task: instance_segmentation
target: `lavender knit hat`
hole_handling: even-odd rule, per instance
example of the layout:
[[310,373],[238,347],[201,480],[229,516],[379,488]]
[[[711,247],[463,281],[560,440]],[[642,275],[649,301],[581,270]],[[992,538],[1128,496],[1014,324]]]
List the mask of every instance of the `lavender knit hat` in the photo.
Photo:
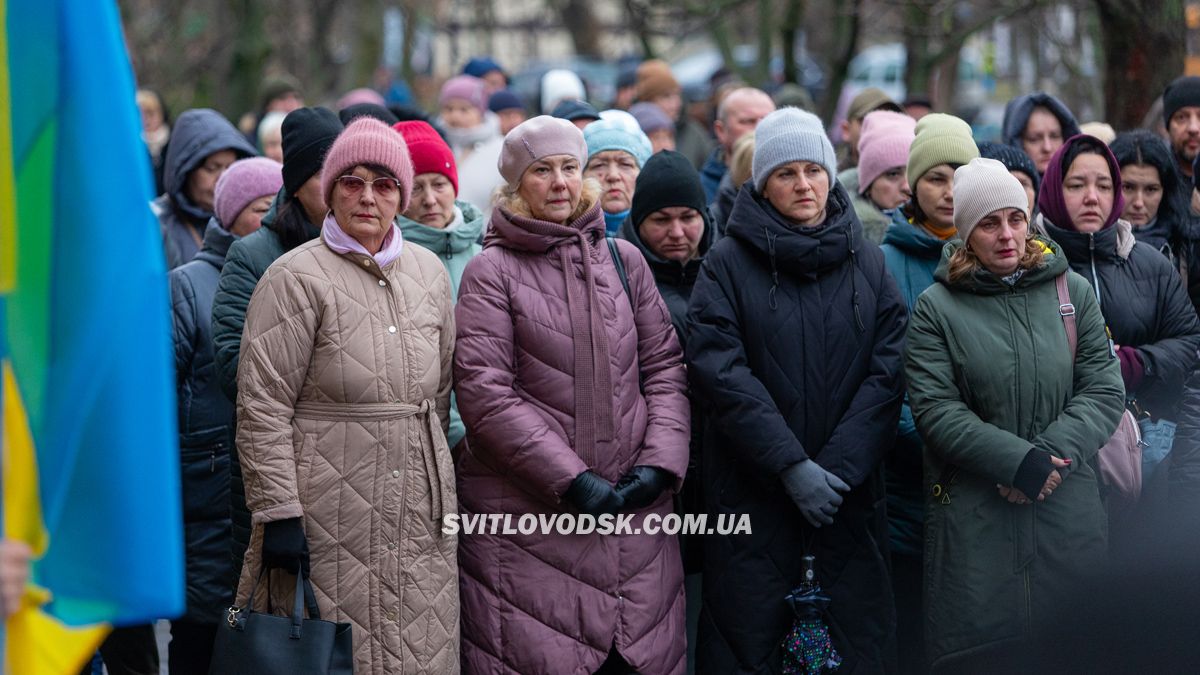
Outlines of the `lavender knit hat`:
[[283,186],[282,164],[262,156],[235,161],[220,177],[215,185],[214,212],[218,221],[225,230],[229,230],[240,214],[251,203],[262,196],[274,196]]
[[369,117],[359,117],[349,124],[337,138],[326,154],[320,180],[322,192],[327,205],[332,203],[331,196],[335,180],[359,165],[375,165],[388,169],[400,183],[401,197],[399,212],[405,211],[409,203],[414,175],[412,164],[406,144],[400,133],[379,120]]
[[470,75],[460,75],[447,80],[443,85],[439,95],[439,105],[444,105],[449,99],[460,99],[468,102],[482,113],[487,111],[487,98],[485,82],[481,79]]
[[505,137],[498,164],[499,172],[510,186],[516,186],[529,166],[542,158],[555,155],[570,155],[578,159],[581,170],[588,156],[588,149],[582,132],[571,122],[546,115],[541,115],[525,121],[510,131]]
[[910,147],[915,135],[916,120],[906,114],[883,110],[877,110],[867,114],[863,121],[858,147],[859,157],[858,171],[859,177],[859,192],[865,194],[873,181],[890,169],[907,167]]

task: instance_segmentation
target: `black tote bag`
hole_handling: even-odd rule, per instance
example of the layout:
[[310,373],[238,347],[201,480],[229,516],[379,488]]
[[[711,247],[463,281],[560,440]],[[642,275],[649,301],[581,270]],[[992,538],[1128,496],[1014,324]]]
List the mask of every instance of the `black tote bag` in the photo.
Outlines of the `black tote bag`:
[[[260,574],[251,588],[246,608],[229,607],[226,620],[218,624],[209,675],[351,675],[353,671],[351,624],[321,620],[310,580],[302,574],[297,574],[294,605],[290,618],[253,611],[253,601]],[[309,618],[303,618],[306,604]]]

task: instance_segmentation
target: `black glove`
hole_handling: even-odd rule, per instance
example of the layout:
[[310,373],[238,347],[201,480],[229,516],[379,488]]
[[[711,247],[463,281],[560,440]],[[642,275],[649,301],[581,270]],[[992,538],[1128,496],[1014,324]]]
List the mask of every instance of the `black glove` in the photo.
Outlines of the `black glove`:
[[301,569],[306,577],[309,573],[309,552],[300,517],[270,522],[264,525],[262,550],[263,568],[281,568],[295,575]]
[[613,485],[589,470],[578,475],[573,481],[564,495],[564,499],[571,503],[580,512],[598,516],[606,513],[614,515],[620,511],[624,505],[623,499],[616,491]]
[[673,476],[664,470],[651,466],[640,465],[634,467],[616,483],[616,492],[624,501],[624,510],[635,510],[644,508],[655,502],[663,491],[669,487],[673,481]]

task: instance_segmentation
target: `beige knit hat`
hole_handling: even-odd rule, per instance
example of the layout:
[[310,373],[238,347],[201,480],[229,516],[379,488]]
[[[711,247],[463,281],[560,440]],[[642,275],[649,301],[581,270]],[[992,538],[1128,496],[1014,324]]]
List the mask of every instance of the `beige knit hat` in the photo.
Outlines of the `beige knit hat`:
[[1020,209],[1029,218],[1029,201],[1024,188],[1002,163],[994,159],[976,158],[955,170],[953,187],[954,207],[954,223],[962,240],[966,242],[975,226],[984,218],[995,211],[1006,208]]

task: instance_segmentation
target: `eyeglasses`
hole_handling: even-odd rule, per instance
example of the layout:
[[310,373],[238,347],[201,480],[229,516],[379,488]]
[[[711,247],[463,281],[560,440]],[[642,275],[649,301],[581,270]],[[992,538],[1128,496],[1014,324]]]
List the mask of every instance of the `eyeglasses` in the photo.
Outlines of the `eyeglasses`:
[[368,183],[372,186],[373,193],[379,197],[387,198],[396,194],[401,184],[396,179],[384,176],[368,181],[360,177],[351,175],[344,175],[336,178],[336,183],[350,196],[359,195]]

